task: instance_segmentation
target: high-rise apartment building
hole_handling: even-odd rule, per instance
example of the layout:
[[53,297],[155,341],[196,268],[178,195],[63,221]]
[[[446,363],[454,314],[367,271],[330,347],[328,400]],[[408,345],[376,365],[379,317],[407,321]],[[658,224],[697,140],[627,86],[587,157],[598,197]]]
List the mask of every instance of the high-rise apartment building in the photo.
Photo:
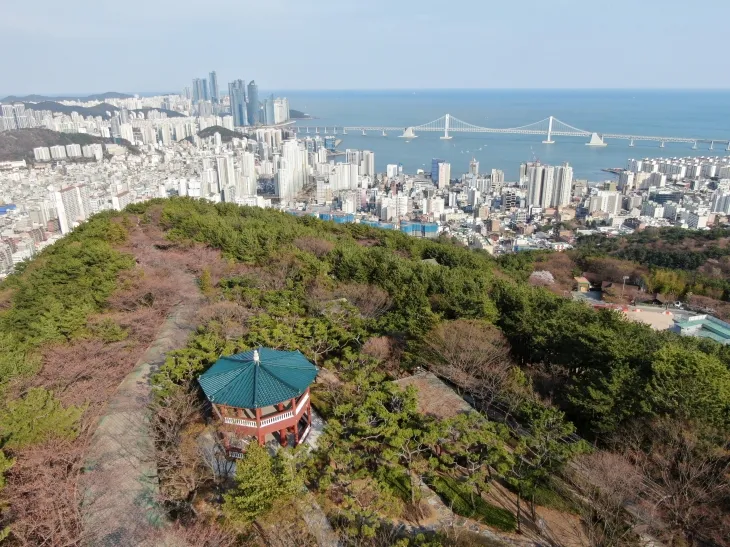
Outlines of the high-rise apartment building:
[[290,117],[290,113],[289,102],[287,98],[278,98],[274,100],[274,122],[272,123],[279,124],[288,121]]
[[[619,191],[607,191],[601,190],[590,197],[588,207],[589,213],[600,212],[604,212],[610,215],[615,215],[619,213],[622,203],[622,197]],[[651,202],[645,202],[651,204],[652,208],[651,213],[642,213],[648,216],[655,216],[659,218],[663,217],[663,207]]]
[[206,79],[195,78],[193,81],[193,96],[192,98],[194,104],[201,101],[209,100],[209,93],[207,81]]
[[13,104],[13,110],[15,121],[16,127],[19,129],[25,129],[31,127],[31,122],[32,118],[27,115],[28,114],[25,110],[25,104]]
[[230,156],[220,156],[216,158],[216,168],[218,179],[220,189],[226,189],[231,186],[235,186],[235,174],[233,158]]
[[504,184],[504,171],[496,169],[491,169],[491,179],[492,187],[500,186]]
[[246,86],[244,81],[239,79],[229,83],[229,94],[231,113],[233,120],[233,125],[237,127],[243,127],[248,125],[248,119],[246,99]]
[[538,162],[530,162],[521,166],[521,172],[524,168],[525,177],[527,184],[527,206],[544,208],[565,205],[570,203],[573,174],[572,169],[567,163],[557,168],[549,165],[543,165]]
[[260,122],[260,107],[258,91],[258,85],[252,80],[248,85],[247,89],[248,91],[248,125],[255,125]]
[[275,114],[275,106],[274,104],[275,100],[273,94],[271,94],[270,97],[265,100],[262,111],[263,118],[261,121],[266,125],[273,125],[276,123]]
[[441,162],[438,166],[438,188],[442,189],[448,187],[450,183],[450,163],[445,162]]
[[375,156],[374,152],[365,149],[362,153],[362,157],[360,163],[360,174],[364,176],[368,176],[373,177],[376,175],[375,168]]
[[66,159],[66,151],[65,146],[61,145],[56,145],[49,148],[52,159],[57,160]]
[[66,146],[66,153],[69,158],[76,158],[82,156],[82,152],[81,145],[77,144],[70,144]]
[[555,181],[553,187],[553,191],[550,206],[555,207],[565,206],[570,204],[572,192],[573,170],[571,166],[567,162],[555,168]]
[[8,104],[2,104],[0,107],[0,113],[2,116],[0,119],[0,124],[4,130],[12,130],[17,129],[17,125],[15,119],[15,112],[13,106]]
[[88,189],[84,183],[78,185],[64,188],[59,191],[54,191],[52,195],[62,234],[65,234],[71,231],[75,225],[85,220],[90,215],[89,194]]
[[217,79],[217,75],[215,71],[211,71],[209,74],[209,95],[210,99],[213,104],[219,104],[219,89]]
[[50,151],[48,147],[38,147],[33,149],[34,155],[35,160],[40,162],[43,161],[51,161],[51,156]]

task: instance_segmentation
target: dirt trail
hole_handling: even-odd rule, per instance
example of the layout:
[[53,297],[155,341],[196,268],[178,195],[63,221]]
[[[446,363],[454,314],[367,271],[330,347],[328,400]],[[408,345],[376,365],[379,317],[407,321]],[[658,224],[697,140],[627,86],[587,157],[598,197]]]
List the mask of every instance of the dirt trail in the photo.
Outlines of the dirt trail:
[[[86,470],[82,482],[82,515],[84,527],[84,544],[96,547],[140,545],[158,545],[160,541],[160,530],[167,522],[157,503],[158,485],[154,447],[149,425],[149,405],[151,398],[151,376],[164,361],[167,352],[183,346],[195,325],[196,312],[203,302],[203,298],[192,275],[171,264],[170,269],[176,269],[174,276],[179,288],[179,301],[174,305],[153,341],[132,370],[125,378],[108,404],[95,432],[85,459]],[[161,251],[152,251],[144,260],[165,264],[165,254]],[[150,239],[147,252],[155,247]]]

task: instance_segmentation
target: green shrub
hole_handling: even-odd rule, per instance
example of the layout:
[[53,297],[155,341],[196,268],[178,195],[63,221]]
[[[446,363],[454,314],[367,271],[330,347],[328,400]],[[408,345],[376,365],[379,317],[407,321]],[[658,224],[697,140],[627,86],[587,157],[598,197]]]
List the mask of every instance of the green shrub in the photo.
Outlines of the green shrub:
[[474,519],[500,530],[510,532],[516,530],[516,518],[511,512],[490,504],[478,495],[472,495],[468,487],[450,477],[438,475],[428,478],[428,484],[441,498],[444,503],[458,515]]
[[405,503],[410,503],[412,499],[410,478],[403,468],[399,467],[398,468],[386,466],[380,466],[376,472],[376,477],[381,484],[383,484]]
[[17,449],[52,439],[74,439],[78,434],[78,422],[85,409],[81,407],[70,406],[64,408],[51,392],[41,388],[32,388],[24,398],[9,402],[5,410],[0,416],[0,435],[4,448]]

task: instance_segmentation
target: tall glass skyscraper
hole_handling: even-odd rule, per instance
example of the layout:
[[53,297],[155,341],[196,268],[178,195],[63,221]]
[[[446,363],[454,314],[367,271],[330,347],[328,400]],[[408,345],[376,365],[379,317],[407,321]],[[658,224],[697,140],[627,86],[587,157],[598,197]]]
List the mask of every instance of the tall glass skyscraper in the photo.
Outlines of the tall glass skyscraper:
[[208,85],[207,80],[202,78],[201,83],[202,81],[201,87],[202,85],[202,100],[206,101],[210,100]]
[[231,112],[233,118],[234,126],[241,127],[248,125],[248,121],[246,99],[246,89],[245,82],[239,79],[229,83],[229,93]]
[[433,158],[432,161],[431,171],[431,175],[432,181],[437,182],[439,177],[439,164],[444,162],[446,160],[435,158]]
[[201,91],[201,80],[198,78],[194,78],[192,82],[192,100],[194,104],[202,100]]
[[260,106],[258,92],[258,85],[252,80],[248,85],[248,121],[249,125],[254,125],[260,122],[259,115]]
[[274,95],[271,93],[270,97],[265,100],[264,107],[262,111],[263,119],[261,120],[263,124],[268,125],[274,125],[275,123]]
[[219,89],[218,85],[216,72],[212,71],[209,75],[210,96],[210,100],[215,104],[219,103]]
[[193,81],[193,98],[192,96],[193,103],[195,103],[206,100],[209,100],[209,96],[207,84],[207,80],[203,79],[195,78]]

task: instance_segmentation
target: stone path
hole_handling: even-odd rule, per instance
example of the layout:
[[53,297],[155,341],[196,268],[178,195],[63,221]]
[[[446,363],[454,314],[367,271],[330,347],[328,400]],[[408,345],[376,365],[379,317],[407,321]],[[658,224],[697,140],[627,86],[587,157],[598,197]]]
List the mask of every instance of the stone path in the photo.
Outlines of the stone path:
[[[341,544],[338,537],[322,509],[312,494],[308,491],[306,496],[299,502],[303,517],[307,525],[310,532],[315,538],[320,547],[339,547]],[[312,422],[310,431],[303,443],[308,446],[310,451],[317,448],[318,441],[324,429],[325,423],[313,408],[312,411]]]
[[184,281],[192,285],[181,290],[184,299],[174,307],[154,341],[143,355],[132,372],[123,380],[100,421],[92,439],[85,462],[86,471],[82,479],[83,491],[82,514],[84,526],[84,545],[103,547],[159,544],[160,538],[159,531],[167,522],[157,503],[158,486],[154,447],[149,428],[148,406],[151,399],[151,376],[164,361],[167,352],[182,346],[193,329],[195,313],[203,301],[191,275]]

